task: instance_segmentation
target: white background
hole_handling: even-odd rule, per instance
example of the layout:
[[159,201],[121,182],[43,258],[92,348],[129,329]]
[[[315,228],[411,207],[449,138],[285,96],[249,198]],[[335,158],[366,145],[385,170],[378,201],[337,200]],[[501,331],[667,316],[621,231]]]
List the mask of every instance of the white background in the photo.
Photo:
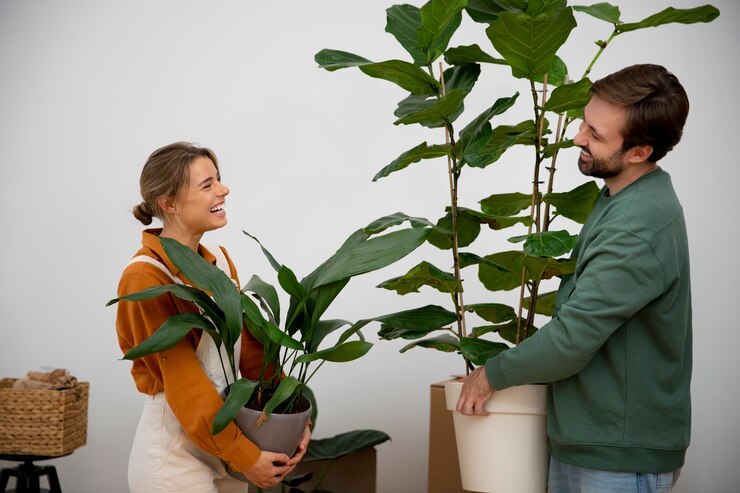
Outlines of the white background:
[[[391,83],[366,77],[355,69],[331,73],[318,69],[312,56],[322,48],[344,49],[377,61],[405,57],[403,49],[384,30],[386,1],[96,1],[0,0],[0,132],[2,255],[0,259],[0,377],[18,377],[42,367],[63,367],[90,384],[88,445],[56,462],[65,492],[126,492],[127,456],[142,403],[117,346],[114,327],[115,309],[103,306],[114,295],[121,268],[139,246],[141,227],[129,211],[138,201],[138,175],[148,154],[159,146],[182,139],[213,148],[221,161],[223,181],[232,189],[227,201],[229,226],[204,238],[228,246],[245,282],[253,272],[271,280],[272,271],[242,228],[259,237],[278,259],[303,276],[331,254],[352,231],[385,214],[399,211],[435,219],[442,215],[446,194],[445,161],[426,161],[373,184],[370,178],[399,154],[424,140],[441,143],[440,132],[392,125],[395,105],[405,94]],[[738,95],[738,4],[729,0],[716,0],[721,16],[711,24],[665,26],[621,35],[604,54],[591,78],[598,78],[632,63],[651,62],[665,65],[682,80],[693,103],[683,140],[661,165],[671,174],[686,212],[690,238],[694,300],[693,440],[677,492],[736,492],[740,451],[737,386],[740,369],[733,287],[738,265],[735,202]],[[365,358],[349,364],[325,366],[313,382],[320,404],[317,438],[364,427],[384,430],[393,440],[379,447],[379,492],[421,492],[426,490],[429,385],[463,369],[457,356],[418,349],[399,355],[400,342],[379,342]],[[447,300],[427,291],[403,297],[373,287],[427,257],[446,270],[451,261],[428,245],[395,266],[352,282],[328,315],[338,318],[356,319]],[[492,192],[528,191],[530,152],[518,150],[486,170],[467,170],[462,182],[462,204],[471,207]],[[529,116],[530,101],[526,86],[512,80],[505,66],[486,66],[458,128],[498,98],[522,91],[517,108],[494,123],[514,123]],[[578,13],[579,25],[560,54],[577,78],[597,49],[592,42],[609,36],[610,25]],[[670,5],[687,9],[700,3],[686,0],[641,2],[621,1],[622,20],[635,22]],[[567,190],[582,182],[573,149],[561,154],[558,190]],[[492,53],[482,27],[466,19],[450,45],[477,43]],[[484,255],[505,247],[508,232],[484,234],[474,251]],[[507,301],[507,296],[486,293],[470,284],[465,301]],[[365,333],[376,342],[375,327]],[[475,271],[464,272],[474,283]]]

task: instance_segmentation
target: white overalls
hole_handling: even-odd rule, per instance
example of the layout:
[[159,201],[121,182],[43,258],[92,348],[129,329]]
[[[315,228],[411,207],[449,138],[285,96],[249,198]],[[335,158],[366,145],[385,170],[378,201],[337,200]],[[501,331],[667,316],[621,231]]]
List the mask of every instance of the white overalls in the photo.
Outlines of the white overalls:
[[[165,398],[164,391],[152,396],[147,395],[129,458],[128,480],[131,493],[247,493],[247,483],[239,481],[228,475],[221,459],[197,447],[185,434]],[[196,355],[204,372],[219,391],[225,389],[226,383],[216,346],[211,338],[204,333],[196,349]],[[168,274],[177,284],[183,284],[162,264],[148,256],[137,256],[130,263],[146,261]],[[218,265],[230,276],[228,263],[220,248],[216,247],[214,251]],[[239,361],[241,344],[238,340],[235,346],[235,360]],[[224,361],[228,361],[224,352]]]

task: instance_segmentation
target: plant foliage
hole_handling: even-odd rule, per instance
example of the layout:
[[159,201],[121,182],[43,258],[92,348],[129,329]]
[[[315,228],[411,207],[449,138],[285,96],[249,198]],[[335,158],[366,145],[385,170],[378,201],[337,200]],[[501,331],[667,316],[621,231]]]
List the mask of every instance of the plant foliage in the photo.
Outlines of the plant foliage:
[[[167,255],[191,282],[192,286],[175,284],[154,287],[109,301],[109,305],[122,300],[134,301],[149,299],[167,293],[196,304],[201,314],[187,313],[172,315],[146,340],[126,353],[124,359],[135,359],[172,348],[192,330],[202,330],[212,338],[218,348],[223,347],[228,361],[221,361],[229,386],[228,395],[212,426],[213,434],[221,432],[247,403],[256,400],[263,411],[261,419],[266,419],[278,406],[284,405],[287,413],[302,394],[313,401],[308,382],[325,362],[348,362],[363,357],[373,345],[364,339],[360,330],[368,321],[353,323],[346,320],[322,318],[326,310],[353,277],[383,268],[408,254],[424,243],[431,230],[431,224],[409,218],[412,227],[381,234],[386,228],[382,226],[377,232],[355,231],[337,251],[310,274],[300,281],[289,267],[280,263],[254,236],[244,233],[258,243],[275,272],[278,286],[289,302],[287,310],[282,306],[277,288],[255,274],[240,291],[226,274],[187,247],[170,238],[159,238]],[[238,362],[235,358],[235,345],[244,327],[263,345],[265,356],[260,378],[255,381],[244,378],[228,381],[228,375],[238,375]],[[406,218],[397,217],[392,223],[406,222]]]
[[[410,93],[395,109],[396,125],[416,124],[432,129],[445,128],[435,136],[442,142],[416,144],[377,172],[373,180],[383,179],[414,164],[441,158],[448,159],[450,199],[438,221],[414,218],[418,224],[435,224],[426,240],[435,247],[452,251],[453,269],[450,273],[425,261],[399,276],[379,284],[402,295],[427,287],[450,295],[453,307],[426,306],[372,319],[381,322],[380,338],[412,340],[401,351],[421,346],[463,355],[468,363],[480,364],[509,346],[479,337],[492,332],[514,345],[535,333],[534,314],[552,315],[555,295],[538,293],[541,281],[573,272],[574,261],[566,259],[578,239],[563,229],[554,231],[550,227],[561,217],[583,224],[599,192],[593,181],[566,191],[555,191],[554,178],[559,150],[574,146],[566,131],[588,102],[591,68],[614,38],[628,32],[673,23],[710,22],[720,14],[711,4],[691,9],[668,8],[637,22],[623,22],[619,7],[606,3],[571,7],[566,0],[430,0],[421,7],[405,4],[388,7],[386,30],[402,45],[397,59],[375,62],[345,51],[325,49],[314,55],[319,67],[332,71],[356,66],[366,74],[395,84]],[[533,148],[532,189],[483,197],[480,211],[458,207],[460,175],[468,168],[486,168],[496,163],[510,148],[521,145]],[[490,107],[468,118],[468,123],[457,133],[457,122],[466,117],[465,100],[474,88],[484,65],[507,66],[515,84],[531,95],[532,119],[519,122],[501,122],[507,110],[524,101],[518,91],[493,100]],[[611,31],[607,39],[597,41],[598,50],[580,78],[574,78],[559,53],[577,24],[577,15],[588,15],[605,22]],[[463,300],[463,285],[460,268],[477,266],[479,279],[489,291],[520,290],[519,306],[475,304],[466,306]],[[508,239],[522,249],[479,255],[469,250],[485,225],[494,230],[522,227],[527,231]],[[465,15],[481,25],[490,46],[450,44]],[[492,324],[467,330],[465,312],[473,312]],[[383,227],[390,227],[407,214],[399,213],[382,219]],[[450,67],[434,67],[437,59],[443,59]],[[365,229],[371,232],[379,227],[377,221]]]

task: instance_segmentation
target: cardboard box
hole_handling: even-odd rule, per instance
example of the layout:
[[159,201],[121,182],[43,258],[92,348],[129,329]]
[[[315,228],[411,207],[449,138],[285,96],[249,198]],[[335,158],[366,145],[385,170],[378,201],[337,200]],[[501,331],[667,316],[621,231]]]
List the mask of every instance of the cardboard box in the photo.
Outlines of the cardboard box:
[[[377,450],[373,447],[336,459],[332,465],[330,461],[300,462],[292,474],[310,472],[314,473],[311,481],[301,484],[298,488],[304,491],[311,491],[327,466],[331,467],[321,484],[321,489],[337,493],[376,493]],[[275,487],[263,490],[266,493],[281,493],[281,484]],[[257,491],[251,484],[249,491],[251,493]]]
[[473,493],[462,488],[452,413],[447,410],[443,382],[430,385],[430,413],[428,479],[428,493]]

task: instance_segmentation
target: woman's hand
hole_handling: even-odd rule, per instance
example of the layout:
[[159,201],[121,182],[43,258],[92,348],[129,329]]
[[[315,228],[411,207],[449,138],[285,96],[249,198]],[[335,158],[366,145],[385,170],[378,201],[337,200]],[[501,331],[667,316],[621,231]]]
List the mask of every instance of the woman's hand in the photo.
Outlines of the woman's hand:
[[312,435],[310,425],[307,425],[297,450],[293,457],[285,464],[292,467],[291,469],[295,467],[305,454]]
[[288,473],[295,467],[288,465],[289,458],[286,454],[263,451],[258,460],[252,467],[243,473],[251,483],[260,488],[267,488],[276,485],[281,482]]

